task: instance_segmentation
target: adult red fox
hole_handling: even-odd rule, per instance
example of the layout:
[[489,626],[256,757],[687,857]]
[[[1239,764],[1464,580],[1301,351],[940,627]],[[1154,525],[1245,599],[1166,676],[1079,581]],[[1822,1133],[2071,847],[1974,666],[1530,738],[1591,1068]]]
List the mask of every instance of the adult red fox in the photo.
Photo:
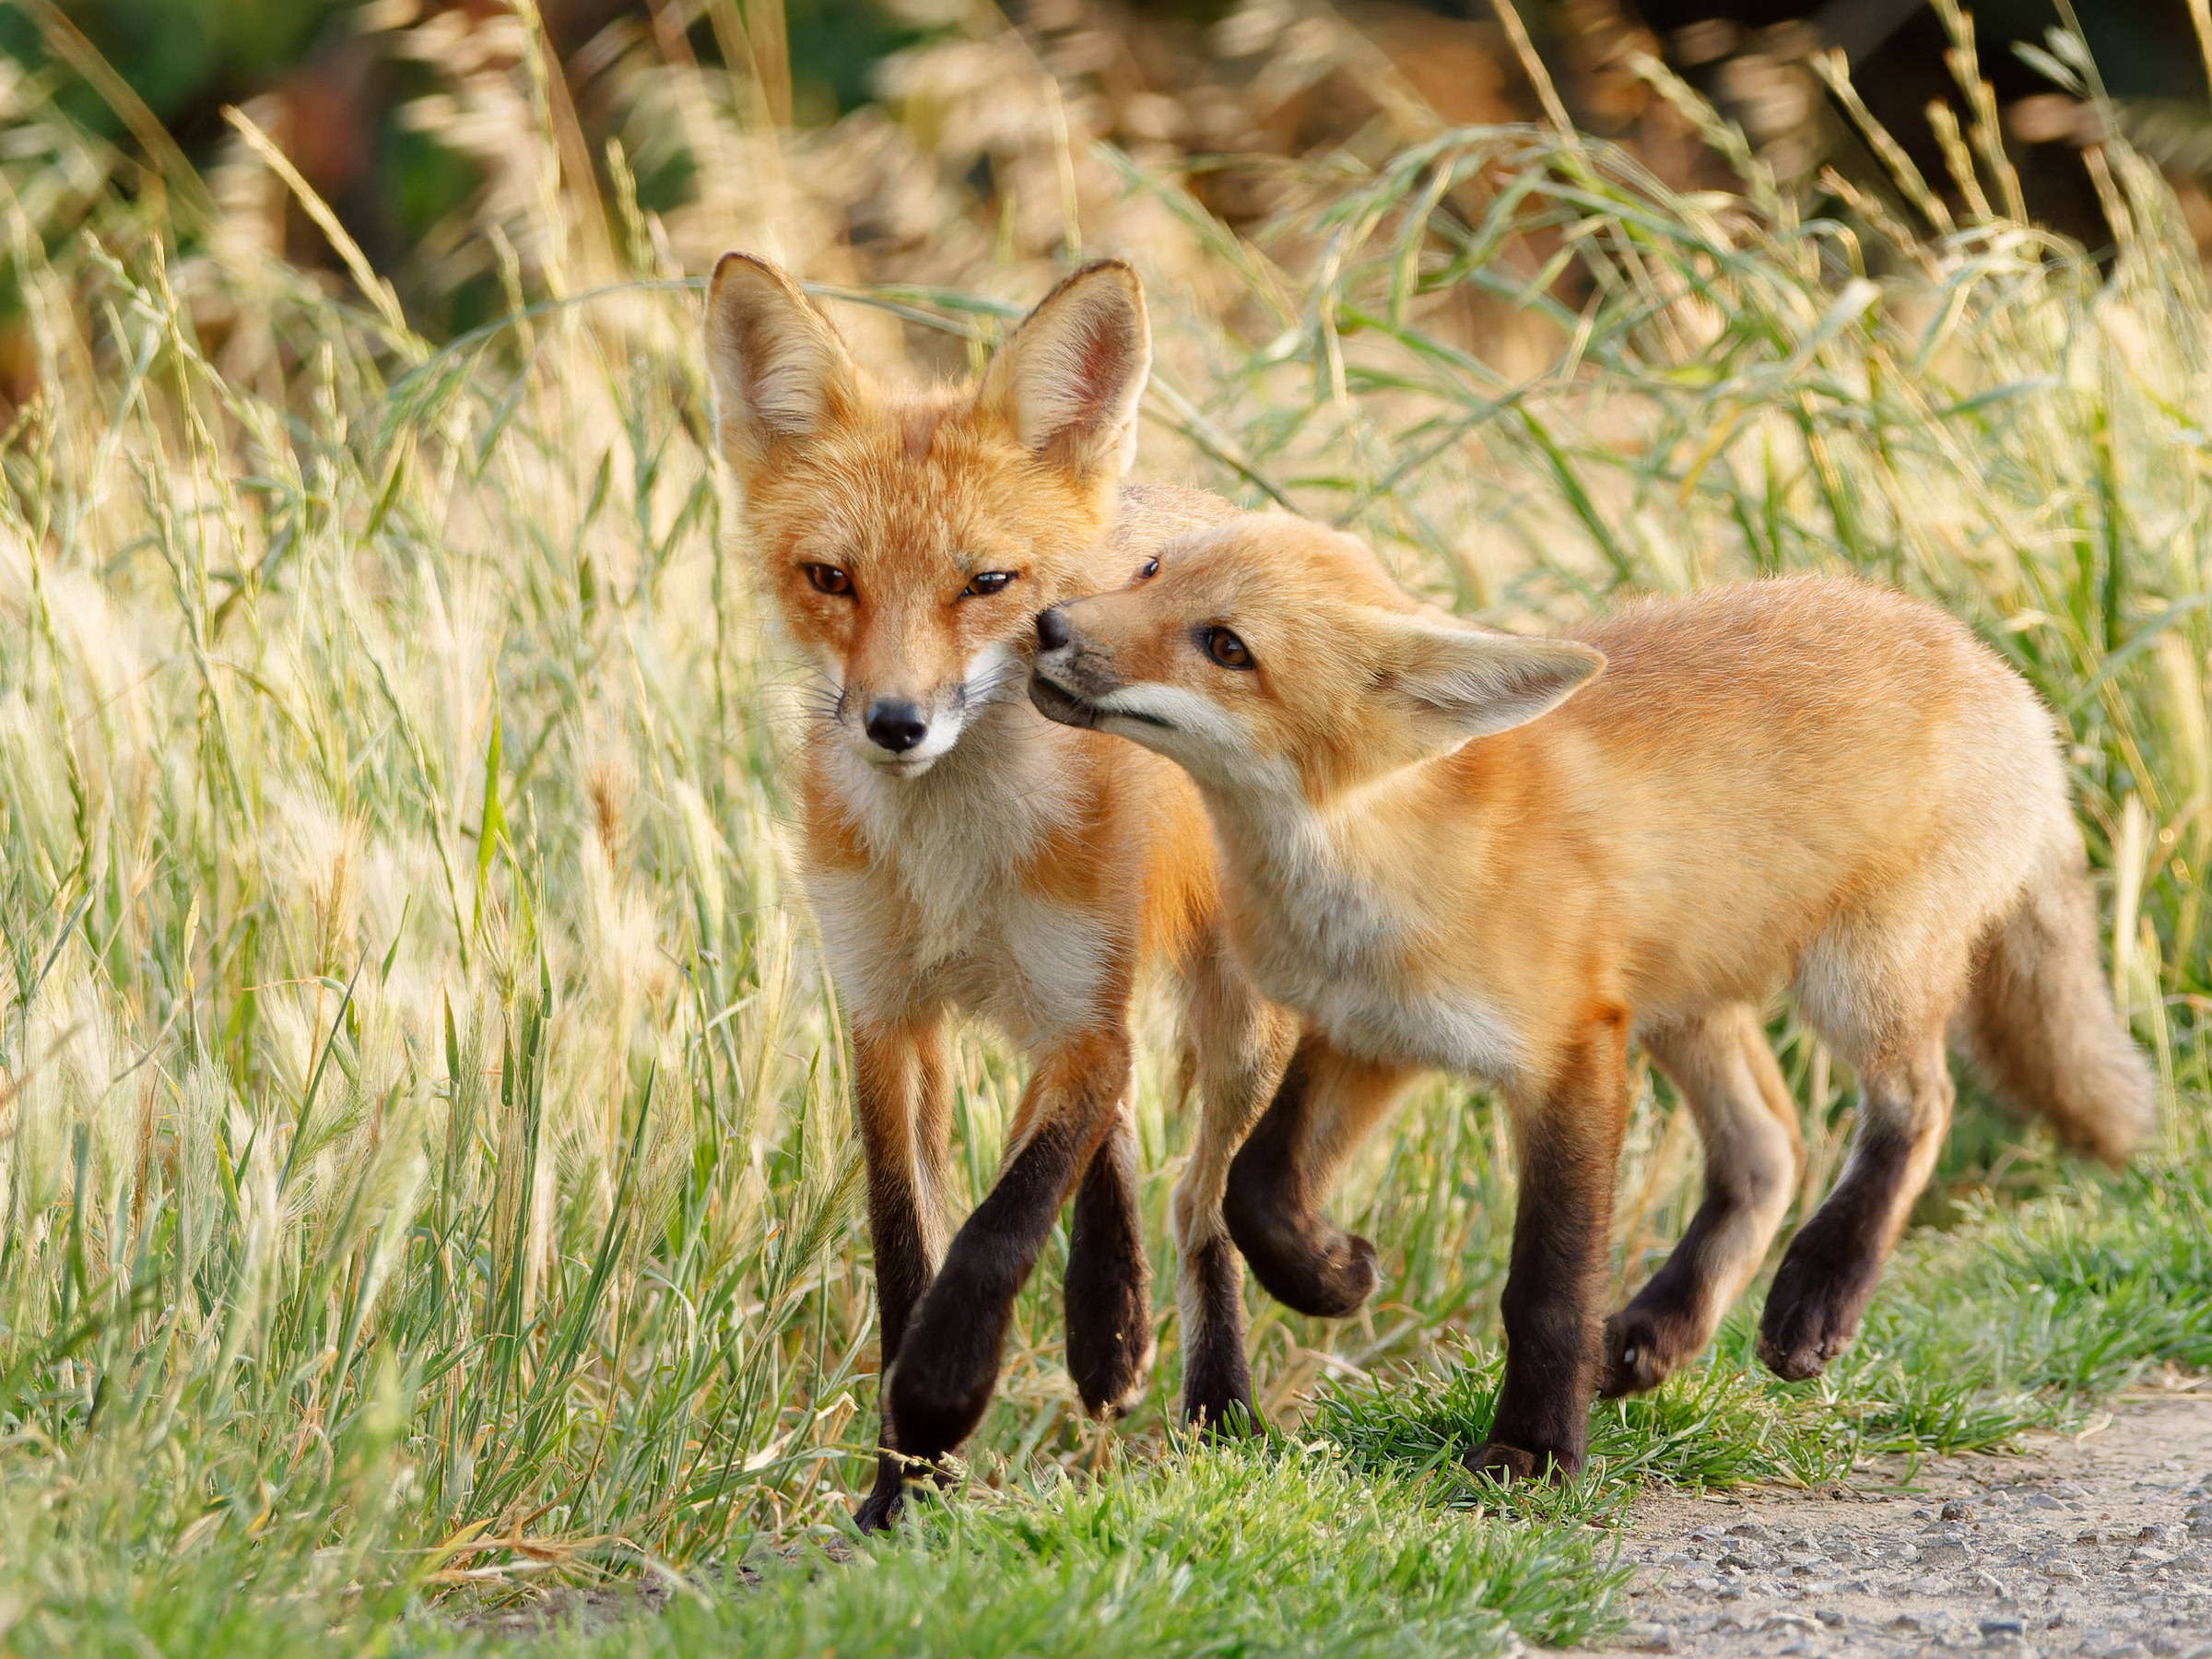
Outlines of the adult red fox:
[[[1338,1316],[1359,1305],[1377,1281],[1371,1245],[1331,1226],[1319,1208],[1349,1151],[1417,1072],[1435,1067],[1497,1079],[1512,1105],[1524,1155],[1504,1319],[1508,1359],[1493,1427],[1468,1463],[1511,1476],[1582,1464],[1591,1394],[1648,1389],[1700,1350],[1760,1263],[1794,1192],[1803,1155],[1789,1096],[1763,1036],[1759,1006],[1786,980],[1804,1018],[1856,1071],[1863,1097],[1857,1135],[1843,1175],[1790,1245],[1764,1308],[1759,1352],[1785,1378],[1814,1376],[1847,1344],[1950,1120],[1947,1030],[2014,1104],[2042,1115],[2066,1142],[2118,1162],[2152,1125],[2150,1076],[2118,1020],[2098,962],[2093,904],[2050,719],[2027,685],[1950,617],[1882,589],[1821,577],[1760,582],[1636,607],[1559,639],[1520,638],[1473,627],[1409,599],[1359,542],[1282,515],[1204,530],[1162,548],[1153,575],[1041,614],[1031,698],[1052,718],[1123,736],[1182,765],[1199,785],[1221,843],[1232,933],[1263,994],[1302,1013],[1305,1030],[1279,1093],[1230,1169],[1230,1232],[1265,1287],[1299,1310]],[[1638,1296],[1601,1327],[1598,1309],[1632,1034],[1682,1092],[1708,1150],[1705,1196],[1677,1249]]]
[[[1178,964],[1206,1117],[1176,1197],[1185,1411],[1217,1424],[1252,1404],[1242,1341],[1241,1269],[1220,1218],[1228,1161],[1267,1100],[1295,1038],[1295,1021],[1258,1000],[1219,927],[1214,854],[1200,800],[1176,767],[1128,746],[1041,721],[1021,693],[1035,613],[1065,598],[1124,580],[1172,534],[1231,516],[1229,503],[1194,492],[1123,486],[1150,355],[1146,310],[1135,273],[1111,260],[1077,271],[1043,300],[972,384],[908,394],[859,371],[830,324],[789,279],[764,261],[732,253],[717,265],[705,324],[721,450],[742,489],[757,584],[776,624],[816,677],[806,731],[792,758],[803,821],[804,879],[851,1028],[879,1301],[886,1451],[860,1524],[881,1526],[898,1503],[905,1467],[935,1462],[971,1434],[989,1403],[1015,1295],[1078,1177],[1065,1282],[1067,1364],[1087,1408],[1111,1414],[1140,1394],[1153,1352],[1148,1270],[1138,1229],[1128,1018],[1133,981],[1146,958],[1165,952]],[[963,1010],[996,1023],[1033,1063],[994,1187],[946,1245],[950,1108],[946,1022]]]

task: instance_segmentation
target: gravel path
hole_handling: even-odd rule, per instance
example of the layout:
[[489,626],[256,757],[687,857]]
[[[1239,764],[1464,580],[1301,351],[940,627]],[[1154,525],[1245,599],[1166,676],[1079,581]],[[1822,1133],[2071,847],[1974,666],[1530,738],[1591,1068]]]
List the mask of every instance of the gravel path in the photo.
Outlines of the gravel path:
[[1810,1493],[1764,1489],[1697,1499],[1676,1492],[1648,1493],[1636,1503],[1623,1555],[1638,1568],[1630,1591],[1633,1625],[1608,1648],[1736,1659],[1746,1655],[1939,1655],[1966,1649],[2008,1659],[2082,1654],[2102,1659],[2212,1659],[2212,1380],[2125,1398],[2077,1437],[2030,1436],[2024,1455],[1970,1455],[1921,1462],[1882,1460],[1861,1471],[1853,1488]]

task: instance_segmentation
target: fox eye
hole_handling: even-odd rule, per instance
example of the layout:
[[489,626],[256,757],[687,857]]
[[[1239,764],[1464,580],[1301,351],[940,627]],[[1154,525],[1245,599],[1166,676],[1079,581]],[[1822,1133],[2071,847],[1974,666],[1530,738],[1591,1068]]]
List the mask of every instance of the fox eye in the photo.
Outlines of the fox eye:
[[1252,670],[1257,665],[1250,651],[1239,636],[1230,629],[1216,626],[1203,630],[1203,648],[1211,660],[1223,667],[1239,670]]
[[972,577],[959,596],[962,598],[995,594],[1006,587],[1016,577],[1016,571],[983,571]]
[[1157,574],[1159,568],[1159,561],[1157,556],[1147,559],[1138,573],[1138,581],[1148,580]]
[[848,573],[841,568],[822,563],[811,563],[804,567],[811,583],[817,590],[827,594],[842,595],[852,592],[852,581]]

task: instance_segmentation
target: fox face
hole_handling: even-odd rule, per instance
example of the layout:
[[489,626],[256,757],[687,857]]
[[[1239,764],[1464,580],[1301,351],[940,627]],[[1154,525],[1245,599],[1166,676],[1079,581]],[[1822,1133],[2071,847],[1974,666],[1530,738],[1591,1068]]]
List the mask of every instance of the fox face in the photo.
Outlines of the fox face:
[[819,678],[808,705],[829,737],[878,775],[916,777],[950,751],[984,710],[1018,697],[1035,614],[1087,586],[1081,557],[1110,524],[1117,481],[1134,454],[1136,407],[1149,367],[1148,328],[1135,275],[1116,261],[1086,267],[1045,299],[972,384],[911,394],[888,388],[858,370],[830,324],[784,275],[761,261],[732,253],[718,265],[709,301],[708,359],[717,396],[719,444],[745,494],[759,582],[790,637]]
[[1571,641],[1524,639],[1478,629],[1409,598],[1366,547],[1354,539],[1287,515],[1257,515],[1171,542],[1126,588],[1067,602],[1039,616],[1030,699],[1048,718],[1119,734],[1179,763],[1202,785],[1231,794],[1291,790],[1315,806],[1376,778],[1540,717],[1603,668],[1601,653]]

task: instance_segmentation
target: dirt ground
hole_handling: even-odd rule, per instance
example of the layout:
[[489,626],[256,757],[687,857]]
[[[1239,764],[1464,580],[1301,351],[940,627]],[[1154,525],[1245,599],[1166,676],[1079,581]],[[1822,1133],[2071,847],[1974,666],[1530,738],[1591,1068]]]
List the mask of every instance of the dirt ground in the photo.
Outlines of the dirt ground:
[[1851,1488],[1808,1492],[1763,1489],[1699,1498],[1670,1491],[1647,1493],[1635,1506],[1622,1556],[1636,1564],[1630,1628],[1606,1647],[1727,1659],[1748,1655],[1937,1655],[1968,1649],[2012,1659],[2082,1654],[2100,1659],[2212,1659],[2212,1378],[2126,1396],[2075,1436],[2032,1435],[2020,1454],[1887,1461],[1861,1471]]

